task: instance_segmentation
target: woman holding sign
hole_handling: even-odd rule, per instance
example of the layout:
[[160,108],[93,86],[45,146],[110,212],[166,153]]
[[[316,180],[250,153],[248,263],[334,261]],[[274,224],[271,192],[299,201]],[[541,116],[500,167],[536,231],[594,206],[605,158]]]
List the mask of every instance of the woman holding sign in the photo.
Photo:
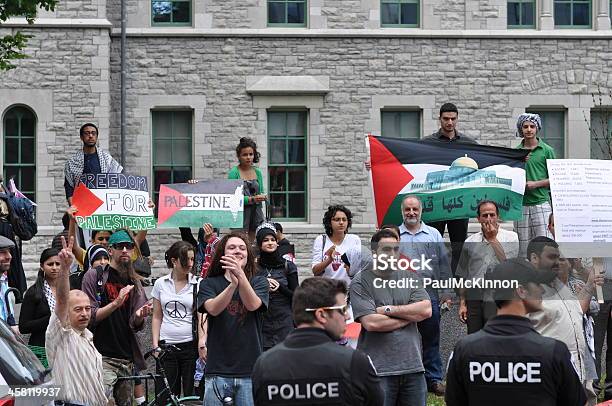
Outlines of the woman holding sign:
[[237,157],[239,161],[239,165],[233,167],[228,174],[228,179],[240,179],[244,181],[244,205],[243,230],[248,233],[250,242],[254,241],[256,227],[263,222],[264,218],[262,207],[262,202],[266,201],[266,195],[264,194],[263,177],[260,169],[252,165],[259,162],[260,155],[257,151],[256,143],[252,139],[247,137],[242,137],[236,149]]

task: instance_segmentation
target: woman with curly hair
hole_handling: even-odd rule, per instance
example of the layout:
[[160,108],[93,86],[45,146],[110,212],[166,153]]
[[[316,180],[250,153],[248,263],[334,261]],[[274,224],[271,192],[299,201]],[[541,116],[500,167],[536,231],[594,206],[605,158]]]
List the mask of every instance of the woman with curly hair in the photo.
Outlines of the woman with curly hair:
[[205,402],[207,406],[223,405],[223,398],[232,397],[235,406],[248,406],[253,405],[251,373],[256,360],[263,351],[262,321],[263,313],[267,311],[269,296],[269,283],[265,276],[258,275],[255,258],[247,238],[243,233],[235,231],[224,236],[218,244],[206,278],[201,281],[198,297],[199,312],[208,313],[208,330],[207,341],[208,353],[205,377]]
[[[323,223],[326,233],[316,237],[313,245],[312,256],[312,271],[315,276],[323,276],[331,278],[343,280],[349,286],[352,277],[346,270],[341,258],[343,254],[352,248],[358,249],[362,245],[359,236],[347,233],[352,224],[352,214],[350,210],[344,206],[340,205],[331,205],[323,216]],[[359,267],[355,265],[354,269],[357,270]]]
[[262,202],[266,201],[266,195],[264,194],[263,177],[260,169],[252,165],[259,162],[260,154],[257,150],[257,145],[251,138],[243,137],[236,148],[236,154],[239,161],[239,165],[233,167],[228,174],[228,179],[239,179],[244,181],[244,190],[243,188],[244,197],[243,231],[248,233],[250,241],[253,242],[255,237],[255,231],[258,225],[262,223],[264,219],[262,207]]

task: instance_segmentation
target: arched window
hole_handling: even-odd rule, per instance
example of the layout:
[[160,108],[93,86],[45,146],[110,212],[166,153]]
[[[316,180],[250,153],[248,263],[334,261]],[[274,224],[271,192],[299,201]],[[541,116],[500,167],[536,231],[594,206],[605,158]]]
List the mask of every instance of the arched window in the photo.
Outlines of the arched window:
[[5,113],[3,124],[4,144],[3,150],[4,154],[4,174],[5,184],[8,184],[9,178],[14,177],[16,187],[34,202],[36,198],[36,116],[30,109],[24,106],[14,106]]

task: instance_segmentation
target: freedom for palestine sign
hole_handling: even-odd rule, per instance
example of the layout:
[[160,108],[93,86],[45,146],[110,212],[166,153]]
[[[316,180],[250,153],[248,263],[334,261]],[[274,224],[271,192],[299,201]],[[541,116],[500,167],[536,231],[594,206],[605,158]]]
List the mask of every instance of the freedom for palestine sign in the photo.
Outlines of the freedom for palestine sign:
[[427,223],[437,221],[471,218],[476,218],[476,209],[480,201],[491,200],[497,202],[502,220],[519,220],[522,216],[522,202],[526,183],[524,165],[524,160],[529,151],[472,144],[438,143],[383,137],[368,135],[368,144],[370,152],[372,181],[377,219],[378,224],[402,224],[401,203],[406,195],[417,195],[423,203],[422,220]]
[[149,197],[146,177],[130,175],[119,173],[110,173],[106,174],[86,174],[82,176],[74,192],[72,202],[77,208],[75,218],[78,225],[83,229],[98,230],[115,230],[119,228],[128,228],[132,230],[146,230],[156,228],[156,222],[153,213],[153,209],[148,207]]
[[160,190],[158,208],[158,227],[163,228],[192,227],[201,227],[205,223],[210,223],[215,227],[243,228],[243,209],[244,205],[243,180],[207,180],[191,184],[185,183],[160,185]]

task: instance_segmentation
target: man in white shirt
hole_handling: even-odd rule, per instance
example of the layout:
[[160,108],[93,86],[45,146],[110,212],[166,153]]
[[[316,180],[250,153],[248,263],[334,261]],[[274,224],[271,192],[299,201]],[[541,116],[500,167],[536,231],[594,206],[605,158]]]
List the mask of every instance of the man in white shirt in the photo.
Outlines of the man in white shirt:
[[[482,200],[477,207],[477,219],[481,226],[481,230],[467,238],[463,246],[456,273],[457,277],[476,280],[482,278],[498,264],[508,259],[517,257],[519,250],[519,243],[518,236],[515,232],[502,229],[499,224],[499,209],[496,202],[489,200]],[[484,327],[488,319],[496,315],[496,308],[495,304],[490,296],[490,292],[486,292],[481,289],[460,289],[460,296],[459,317],[462,322],[467,323],[468,334],[478,331]]]
[[61,264],[60,273],[56,287],[56,302],[55,311],[51,316],[46,334],[46,353],[52,372],[54,383],[63,388],[60,400],[74,405],[105,406],[108,400],[104,391],[102,355],[96,350],[93,341],[93,334],[87,329],[91,316],[91,306],[89,298],[85,293],[79,290],[69,290],[69,277],[70,267],[74,259],[72,253],[73,237],[68,245],[62,236],[63,249],[59,254]]

